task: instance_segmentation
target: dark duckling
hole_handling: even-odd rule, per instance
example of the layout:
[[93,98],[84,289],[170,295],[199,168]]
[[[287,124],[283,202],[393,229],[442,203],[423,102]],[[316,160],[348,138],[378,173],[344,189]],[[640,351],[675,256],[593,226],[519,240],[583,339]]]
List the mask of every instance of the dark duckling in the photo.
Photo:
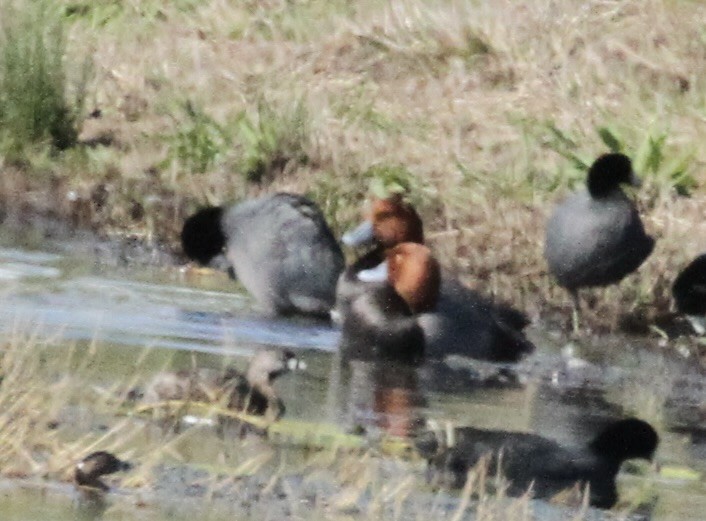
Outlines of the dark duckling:
[[386,262],[373,269],[360,271],[357,276],[367,283],[363,292],[353,299],[343,316],[341,349],[346,358],[365,360],[397,360],[412,363],[420,361],[424,355],[425,343],[424,333],[417,321],[417,314],[432,309],[438,300],[440,281],[440,267],[426,246],[414,243],[402,243],[388,250],[386,256]]
[[205,265],[224,252],[231,272],[255,298],[258,303],[267,313],[288,314],[298,313],[326,317],[335,302],[336,282],[344,267],[343,255],[320,209],[315,203],[300,195],[284,193],[276,194],[246,201],[232,206],[204,208],[185,221],[181,235],[183,251],[190,258]]
[[590,504],[600,508],[611,508],[618,499],[615,478],[623,461],[631,459],[652,459],[659,442],[659,438],[654,428],[642,420],[632,418],[612,422],[584,447],[565,447],[552,440],[534,434],[487,430],[466,427],[455,429],[455,446],[448,448],[431,432],[419,438],[417,445],[421,454],[429,460],[430,469],[436,472],[439,481],[448,486],[459,488],[465,483],[468,471],[477,464],[483,456],[490,456],[488,474],[493,475],[499,469],[509,482],[508,494],[514,496],[523,495],[531,486],[534,498],[549,498],[562,491],[578,484],[583,488],[586,484],[590,485]]
[[147,386],[142,400],[146,403],[156,403],[173,400],[221,403],[229,409],[244,411],[254,415],[267,415],[273,419],[278,419],[285,413],[285,406],[273,387],[274,380],[292,369],[297,367],[299,363],[294,354],[288,350],[269,349],[261,351],[254,355],[245,374],[234,368],[229,368],[224,371],[205,368],[175,372],[165,372],[157,374]]
[[702,254],[692,261],[677,277],[672,287],[672,292],[678,312],[682,313],[688,317],[694,330],[702,336],[706,331],[706,254]]
[[[439,298],[434,308],[424,311],[418,318],[418,322],[424,333],[427,358],[441,358],[453,354],[497,362],[515,362],[534,350],[534,345],[527,339],[522,331],[530,322],[524,314],[508,305],[498,304],[462,284],[448,273],[442,273]],[[423,222],[414,208],[398,194],[388,198],[374,200],[364,222],[354,230],[343,235],[342,242],[349,246],[373,245],[372,249],[343,272],[338,281],[336,310],[342,317],[353,299],[366,290],[367,284],[356,275],[359,271],[369,269],[384,261],[386,251],[402,242],[424,243]]]
[[106,492],[110,488],[100,478],[105,475],[121,471],[131,470],[132,466],[129,462],[122,461],[109,452],[103,451],[98,451],[90,454],[83,459],[76,465],[74,475],[77,485],[97,489]]
[[580,288],[615,284],[637,269],[653,251],[655,240],[646,234],[636,207],[620,188],[621,183],[640,186],[640,182],[633,172],[631,160],[622,153],[608,153],[597,158],[588,171],[587,188],[571,195],[556,208],[547,223],[544,253],[549,269],[560,285],[568,290],[572,297],[575,309],[579,308],[578,292]]

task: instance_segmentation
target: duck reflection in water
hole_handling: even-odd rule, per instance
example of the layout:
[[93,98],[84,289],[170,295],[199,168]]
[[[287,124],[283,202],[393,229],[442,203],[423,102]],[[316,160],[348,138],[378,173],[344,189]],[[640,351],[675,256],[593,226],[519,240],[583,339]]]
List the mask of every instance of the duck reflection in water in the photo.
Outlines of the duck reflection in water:
[[414,243],[402,243],[386,252],[387,262],[375,268],[357,273],[361,279],[370,282],[346,307],[343,314],[340,353],[350,370],[350,403],[348,408],[354,429],[369,432],[373,428],[397,436],[409,436],[421,422],[416,410],[424,402],[419,392],[417,365],[423,361],[425,346],[424,335],[417,321],[417,313],[433,306],[438,298],[440,267],[427,247]]
[[352,360],[347,364],[350,374],[348,400],[348,423],[354,431],[371,435],[382,434],[403,437],[413,436],[423,425],[424,421],[419,411],[426,403],[420,390],[417,370],[414,366],[387,361]]
[[77,521],[94,521],[102,519],[108,507],[108,502],[103,491],[94,489],[83,488],[78,490],[78,497],[75,504],[75,512]]

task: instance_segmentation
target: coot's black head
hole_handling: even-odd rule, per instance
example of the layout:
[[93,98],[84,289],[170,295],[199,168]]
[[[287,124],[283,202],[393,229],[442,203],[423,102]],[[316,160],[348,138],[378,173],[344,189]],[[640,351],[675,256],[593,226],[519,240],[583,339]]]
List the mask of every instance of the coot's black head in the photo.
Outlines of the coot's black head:
[[654,428],[646,422],[635,418],[616,421],[609,425],[591,442],[590,447],[597,455],[620,462],[635,458],[651,460],[658,445],[659,437]]
[[594,161],[589,170],[587,180],[588,190],[593,197],[599,197],[604,196],[617,189],[620,184],[631,184],[635,186],[640,186],[640,181],[633,172],[631,160],[625,155],[621,153],[609,153],[601,156]]
[[201,264],[208,264],[211,259],[222,252],[225,246],[226,238],[222,230],[221,221],[223,213],[223,207],[208,207],[200,210],[191,216],[185,222],[181,234],[182,249],[189,258],[195,260]]
[[678,276],[675,281],[672,288],[672,292],[679,312],[691,315],[702,315],[706,314],[706,254],[703,254],[690,263]]

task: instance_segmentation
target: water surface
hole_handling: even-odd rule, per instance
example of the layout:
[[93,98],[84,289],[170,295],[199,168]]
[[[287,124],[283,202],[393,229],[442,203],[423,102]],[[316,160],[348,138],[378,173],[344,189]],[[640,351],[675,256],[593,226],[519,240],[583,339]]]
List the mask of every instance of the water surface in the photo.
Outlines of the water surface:
[[[371,437],[405,433],[426,422],[531,431],[569,443],[582,443],[612,418],[637,414],[658,425],[662,438],[657,458],[662,467],[693,470],[686,480],[678,473],[658,473],[652,520],[702,519],[706,508],[706,413],[706,384],[696,364],[656,350],[654,339],[614,337],[587,339],[572,346],[573,356],[567,356],[569,342],[562,332],[530,331],[539,351],[516,368],[509,379],[500,367],[457,359],[412,371],[359,363],[343,366],[337,358],[338,330],[317,320],[270,318],[255,309],[251,300],[223,275],[200,275],[172,266],[109,266],[98,257],[60,244],[48,251],[0,247],[0,328],[6,336],[21,330],[44,336],[58,335],[57,357],[63,349],[89,349],[97,343],[105,347],[96,356],[99,369],[91,373],[91,385],[112,388],[129,379],[138,384],[162,368],[187,368],[193,365],[219,367],[231,362],[244,367],[251,354],[268,346],[292,348],[307,364],[307,370],[283,377],[276,385],[287,407],[287,419],[335,425],[345,432],[362,432]],[[75,492],[60,488],[39,494],[36,487],[6,484],[0,490],[0,508],[4,519],[32,521],[49,517],[70,519],[75,512]],[[194,463],[205,464],[215,455],[208,447],[220,444],[212,429],[200,429],[184,452]],[[140,514],[142,519],[187,519],[159,508]],[[90,418],[76,425],[76,432],[106,419]],[[628,485],[637,478],[627,475],[621,480]],[[139,374],[135,374],[135,361],[140,360]]]

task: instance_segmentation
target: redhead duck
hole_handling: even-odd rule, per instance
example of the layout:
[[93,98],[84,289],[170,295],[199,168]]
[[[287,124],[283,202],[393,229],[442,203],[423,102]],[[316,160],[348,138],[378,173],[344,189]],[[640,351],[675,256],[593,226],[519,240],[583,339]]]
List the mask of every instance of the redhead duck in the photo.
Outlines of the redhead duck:
[[357,296],[366,291],[366,285],[357,275],[360,271],[373,268],[385,261],[386,250],[404,242],[424,244],[423,228],[421,219],[414,208],[403,200],[399,194],[388,198],[374,200],[364,221],[354,229],[347,232],[340,238],[343,244],[350,247],[358,247],[373,246],[366,254],[360,257],[342,273],[338,280],[336,292],[336,308],[332,314],[335,319],[345,312],[347,305]]
[[299,363],[293,353],[287,350],[263,350],[254,355],[244,375],[235,368],[229,368],[224,371],[204,368],[175,372],[165,372],[155,375],[147,387],[143,399],[146,404],[174,400],[208,402],[221,402],[228,408],[236,410],[244,410],[253,415],[267,415],[279,420],[285,410],[284,404],[277,395],[272,383],[276,378],[296,367]]
[[346,358],[369,360],[399,360],[407,362],[418,362],[424,354],[425,346],[424,334],[417,320],[417,314],[433,309],[437,302],[440,284],[440,267],[426,246],[414,243],[401,243],[387,250],[385,262],[374,268],[358,272],[357,277],[366,284],[363,290],[349,303],[343,316],[341,349]]
[[678,312],[687,315],[695,331],[699,334],[703,335],[706,331],[706,254],[702,254],[692,261],[677,277],[672,288],[672,292]]
[[267,312],[279,314],[297,313],[326,316],[335,302],[336,281],[345,266],[341,250],[317,205],[301,195],[279,193],[226,207],[211,207],[200,210],[185,221],[181,235],[183,251],[190,258],[206,265],[223,252],[230,267],[231,274],[239,280]]
[[76,484],[83,487],[88,487],[108,492],[109,488],[100,478],[101,476],[131,469],[132,465],[128,462],[122,461],[112,454],[105,451],[98,451],[90,454],[83,459],[76,465],[74,475]]
[[389,248],[403,242],[415,242],[420,244],[424,243],[423,225],[420,217],[412,205],[406,202],[400,194],[396,194],[390,197],[374,200],[369,210],[367,218],[357,227],[343,235],[342,242],[346,245],[352,247],[374,243],[382,250]]
[[653,427],[641,420],[632,418],[616,421],[610,424],[584,447],[565,447],[552,440],[533,434],[479,429],[468,427],[459,428],[454,430],[455,446],[448,448],[432,433],[427,433],[418,439],[417,446],[421,454],[428,459],[432,473],[440,483],[457,488],[462,487],[466,480],[468,472],[485,456],[490,456],[488,474],[494,476],[499,469],[509,482],[508,494],[515,496],[521,495],[531,488],[535,498],[549,498],[568,488],[589,485],[591,505],[602,508],[611,508],[617,501],[615,478],[623,461],[630,459],[644,459],[651,460],[659,442],[659,438]]
[[[508,306],[494,304],[488,299],[463,285],[451,276],[444,274],[441,280],[440,294],[435,306],[420,313],[417,320],[426,337],[426,356],[434,358],[442,358],[447,355],[455,354],[497,362],[514,362],[535,349],[533,345],[521,331],[529,322],[524,314]],[[420,243],[424,242],[422,222],[414,208],[398,194],[388,198],[374,200],[366,220],[355,229],[341,237],[344,244],[352,247],[373,244],[374,248],[344,271],[338,281],[336,311],[343,315],[352,300],[365,290],[366,284],[356,275],[359,271],[371,268],[383,261],[386,250],[402,241]]]
[[583,287],[604,286],[617,283],[640,266],[651,253],[655,243],[654,239],[646,234],[636,207],[620,188],[621,184],[641,185],[639,179],[635,176],[630,159],[622,153],[608,153],[597,158],[588,171],[587,188],[571,195],[555,209],[547,224],[544,254],[550,270],[560,285],[568,290],[572,297],[575,310],[579,309],[578,290]]

